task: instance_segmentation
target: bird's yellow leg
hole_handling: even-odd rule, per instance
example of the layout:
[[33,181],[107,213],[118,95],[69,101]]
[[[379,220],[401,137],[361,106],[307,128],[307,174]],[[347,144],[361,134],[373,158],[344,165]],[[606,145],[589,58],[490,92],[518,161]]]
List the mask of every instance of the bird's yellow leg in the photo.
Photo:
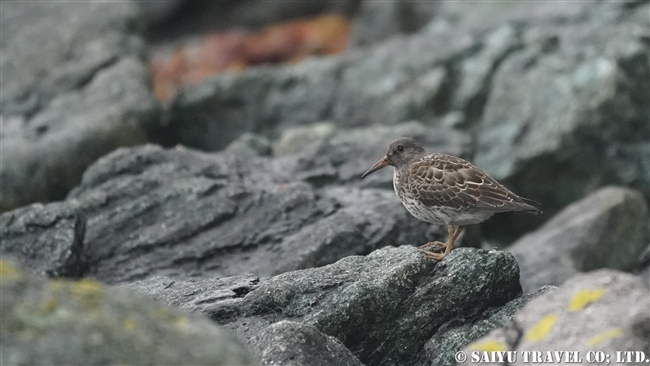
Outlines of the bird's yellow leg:
[[[454,233],[453,230],[453,226],[449,225],[448,226],[448,239],[447,243],[442,242],[438,241],[433,242],[429,242],[419,247],[419,249],[425,253],[432,253],[440,251],[444,251],[449,241],[452,237]],[[433,248],[431,249],[428,248]]]
[[429,242],[419,247],[419,249],[423,250],[423,251],[429,248],[436,247],[431,250],[436,251],[444,250],[446,243],[440,242],[441,241],[436,241],[434,242]]
[[448,231],[449,235],[444,252],[442,253],[435,253],[430,251],[422,250],[422,251],[426,256],[426,258],[433,259],[439,261],[448,255],[453,248],[454,243],[457,238],[462,231],[464,227],[456,227],[452,225],[448,225]]

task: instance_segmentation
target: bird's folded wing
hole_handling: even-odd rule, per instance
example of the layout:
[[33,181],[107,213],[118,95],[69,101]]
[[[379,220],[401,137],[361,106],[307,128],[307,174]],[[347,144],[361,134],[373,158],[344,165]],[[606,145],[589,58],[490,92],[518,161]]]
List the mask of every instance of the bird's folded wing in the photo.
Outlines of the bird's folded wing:
[[444,158],[437,158],[426,159],[411,165],[408,184],[410,191],[416,194],[417,198],[426,206],[434,206],[458,209],[484,209],[494,211],[526,210],[528,205],[518,196],[497,182],[472,164],[460,158],[444,155]]

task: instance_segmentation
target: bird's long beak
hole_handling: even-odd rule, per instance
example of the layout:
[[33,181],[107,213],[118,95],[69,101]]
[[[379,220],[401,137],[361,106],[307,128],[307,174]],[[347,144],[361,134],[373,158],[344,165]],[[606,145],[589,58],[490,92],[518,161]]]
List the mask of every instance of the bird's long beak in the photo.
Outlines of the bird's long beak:
[[389,165],[389,162],[387,158],[388,157],[384,157],[381,159],[369,169],[361,176],[361,179],[365,178],[366,176]]

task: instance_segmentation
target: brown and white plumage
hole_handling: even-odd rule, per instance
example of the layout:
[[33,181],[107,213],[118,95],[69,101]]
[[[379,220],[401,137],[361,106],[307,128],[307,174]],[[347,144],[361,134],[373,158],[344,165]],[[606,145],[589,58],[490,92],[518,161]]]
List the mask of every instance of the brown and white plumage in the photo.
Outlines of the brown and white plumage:
[[[517,195],[499,183],[477,167],[465,160],[454,156],[439,153],[427,154],[418,142],[410,138],[399,138],[391,143],[385,156],[365,173],[362,178],[388,165],[394,166],[395,170],[393,179],[395,191],[408,211],[418,219],[435,224],[447,224],[449,235],[448,243],[428,243],[421,247],[428,257],[440,260],[449,253],[455,240],[466,225],[481,223],[498,212],[517,211],[540,212],[531,202]],[[436,253],[423,249],[444,244],[445,253]]]

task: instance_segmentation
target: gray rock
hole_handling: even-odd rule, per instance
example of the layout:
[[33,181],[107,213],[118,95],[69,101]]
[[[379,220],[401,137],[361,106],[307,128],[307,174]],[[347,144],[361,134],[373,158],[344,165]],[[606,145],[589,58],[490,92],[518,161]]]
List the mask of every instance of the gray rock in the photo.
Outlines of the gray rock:
[[140,19],[134,5],[128,2],[110,3],[77,2],[65,3],[31,2],[9,2],[4,4],[2,13],[3,35],[0,61],[2,73],[0,88],[3,92],[0,98],[0,121],[3,127],[0,138],[3,148],[3,163],[0,169],[0,178],[3,182],[0,210],[4,211],[36,201],[49,201],[64,198],[69,189],[78,184],[84,169],[101,156],[118,147],[143,143],[158,130],[159,106],[150,89],[149,72],[143,64],[144,46],[139,34]]
[[0,331],[2,346],[0,360],[3,365],[43,364],[70,365],[110,364],[239,365],[253,365],[258,363],[254,356],[230,334],[207,319],[173,310],[140,294],[123,289],[107,288],[97,282],[85,279],[75,282],[60,280],[47,280],[24,275],[4,259],[0,263],[2,299],[0,309],[3,327]]
[[[502,323],[493,319],[506,319],[526,298],[509,303],[521,295],[518,266],[510,253],[461,248],[455,249],[441,262],[428,261],[411,245],[396,248],[388,247],[375,251],[366,256],[349,256],[327,266],[285,273],[263,280],[242,298],[226,298],[212,302],[207,315],[220,324],[226,325],[259,351],[274,347],[258,335],[270,332],[268,326],[282,320],[289,320],[315,326],[323,334],[337,338],[363,363],[373,365],[415,365],[428,364],[424,347],[428,340],[442,331],[448,334],[471,324],[464,339],[471,341]],[[165,292],[171,292],[170,299],[178,298],[175,294],[196,288],[196,283],[178,280],[168,289],[158,286],[155,296],[165,301]],[[213,280],[214,288],[206,287],[199,294],[189,296],[188,302],[193,303],[205,293],[222,293],[227,279]],[[465,344],[451,342],[445,349],[445,353],[436,355],[447,364],[453,361],[453,354]],[[303,347],[306,356],[320,352],[310,347]],[[139,287],[146,292],[147,287]]]
[[487,2],[474,3],[456,2],[443,2],[438,9],[438,15],[432,23],[438,22],[442,19],[452,22],[459,27],[466,27],[482,29],[491,29],[497,24],[505,24],[510,23],[528,25],[553,25],[586,20],[594,8],[603,7],[596,1],[585,1],[583,2],[564,2],[555,4],[546,2],[527,2],[509,3]]
[[650,238],[650,219],[647,206],[640,192],[620,187],[605,187],[566,208],[537,230],[519,239],[509,249],[517,259],[521,269],[521,282],[525,292],[529,292],[543,285],[560,285],[566,280],[579,272],[585,272],[601,268],[608,268],[630,271],[638,267],[640,257]]
[[171,18],[176,14],[186,0],[151,1],[141,0],[136,0],[136,2],[139,7],[149,26],[155,26],[160,24]]
[[518,297],[510,301],[505,305],[488,309],[478,319],[465,319],[464,324],[452,323],[444,324],[429,341],[426,342],[425,347],[424,364],[429,365],[455,365],[454,359],[448,356],[453,355],[468,344],[486,335],[496,328],[501,328],[508,324],[519,310],[531,300],[551,290],[556,288],[552,286],[544,286],[534,293]]
[[[623,363],[616,359],[618,351],[637,351],[644,352],[647,358],[650,353],[650,295],[648,289],[638,277],[613,270],[601,270],[589,273],[577,275],[566,282],[558,289],[547,293],[531,301],[517,313],[511,323],[504,328],[494,330],[487,336],[469,345],[465,350],[468,354],[495,351],[517,351],[517,360],[508,364],[515,365],[527,365],[532,359],[532,353],[541,352],[542,357],[546,358],[546,352],[563,351],[579,352],[580,360],[576,363],[587,363],[587,353],[600,351],[611,356],[610,363]],[[527,363],[523,357],[525,351],[529,356]],[[562,362],[566,361],[566,352],[562,357]]]
[[252,68],[236,74],[225,73],[180,91],[169,108],[169,134],[176,137],[178,143],[207,150],[220,150],[242,132],[255,131],[276,135],[288,127],[324,121],[347,127],[374,124],[392,124],[413,120],[428,122],[447,112],[455,73],[447,67],[450,62],[469,54],[482,46],[481,39],[467,32],[458,35],[458,30],[451,27],[438,27],[412,37],[398,37],[367,50],[358,50],[336,57],[309,59],[299,65]]
[[[241,156],[228,152],[211,155],[183,149],[169,150],[151,146],[119,150],[101,159],[84,173],[82,184],[73,190],[65,202],[13,211],[0,216],[1,222],[20,222],[29,227],[37,218],[58,210],[65,216],[79,212],[88,218],[83,246],[83,275],[111,284],[129,282],[157,275],[189,277],[229,276],[252,272],[260,276],[268,276],[292,270],[325,265],[349,255],[366,254],[385,245],[420,244],[444,238],[441,229],[413,218],[403,207],[392,191],[375,187],[391,187],[390,172],[383,181],[359,180],[360,175],[384,153],[384,144],[373,146],[372,141],[392,134],[390,128],[376,130],[378,136],[358,144],[354,136],[363,139],[374,134],[372,128],[348,131],[310,151],[280,158]],[[462,150],[466,135],[440,130],[435,139],[428,139],[428,146]],[[1,232],[2,247],[18,248],[31,237],[26,234],[6,235]],[[392,132],[420,132],[426,129],[417,123],[396,127]],[[50,252],[39,257],[43,262],[29,268],[50,268]],[[39,235],[53,235],[57,228],[47,227]]]
[[352,20],[352,26],[351,43],[358,45],[363,45],[372,44],[398,34],[402,34],[413,33],[419,30],[434,17],[441,3],[437,1],[421,2],[407,2],[390,0],[388,1],[362,1]]
[[140,281],[118,286],[127,288],[150,295],[164,303],[183,310],[187,312],[208,314],[219,308],[219,304],[226,302],[233,304],[240,303],[246,294],[258,287],[259,278],[252,274],[241,275],[216,279],[202,278],[178,279],[162,276],[156,276]]
[[329,139],[336,131],[336,126],[328,122],[323,122],[290,128],[284,131],[278,139],[274,142],[272,147],[274,156],[279,156],[295,154],[302,152]]
[[[494,74],[483,116],[476,126],[477,138],[476,164],[520,194],[543,202],[547,213],[555,213],[562,207],[606,184],[624,184],[639,190],[650,199],[648,173],[650,166],[650,126],[647,122],[649,87],[644,81],[650,78],[649,46],[647,42],[647,17],[642,23],[633,17],[635,10],[647,14],[647,7],[624,6],[620,4],[590,5],[583,18],[552,26],[542,24],[525,27],[522,34],[523,46],[504,60]],[[492,221],[492,226],[504,226],[504,221]]]
[[83,250],[86,222],[84,215],[60,203],[54,203],[47,206],[36,204],[22,208],[0,216],[0,255],[9,255],[21,261],[21,266],[33,272],[54,277],[80,277],[85,273],[87,265]]
[[[414,138],[421,142],[428,151],[435,152],[443,152],[458,156],[469,156],[471,138],[466,134],[455,130],[432,128],[414,121],[393,126],[377,126],[348,129],[335,129],[328,133],[318,132],[319,126],[315,126],[313,132],[309,132],[310,136],[305,138],[309,143],[305,147],[304,140],[296,142],[291,136],[297,133],[299,138],[308,135],[303,131],[309,131],[308,127],[300,127],[293,129],[288,129],[282,136],[279,141],[285,141],[284,149],[300,151],[296,154],[305,170],[305,175],[309,175],[311,181],[321,185],[325,182],[343,184],[357,184],[363,187],[375,187],[393,190],[391,169],[386,169],[359,181],[359,172],[364,172],[384,155],[389,144],[397,136],[406,136]],[[323,177],[317,177],[320,171]]]
[[267,327],[251,340],[251,347],[256,349],[262,365],[311,366],[327,366],[331,365],[350,366],[364,366],[336,337],[325,335],[313,326],[291,321],[283,320]]
[[247,132],[241,135],[226,148],[226,151],[243,156],[266,156],[271,155],[272,151],[271,145],[268,139],[261,135]]

